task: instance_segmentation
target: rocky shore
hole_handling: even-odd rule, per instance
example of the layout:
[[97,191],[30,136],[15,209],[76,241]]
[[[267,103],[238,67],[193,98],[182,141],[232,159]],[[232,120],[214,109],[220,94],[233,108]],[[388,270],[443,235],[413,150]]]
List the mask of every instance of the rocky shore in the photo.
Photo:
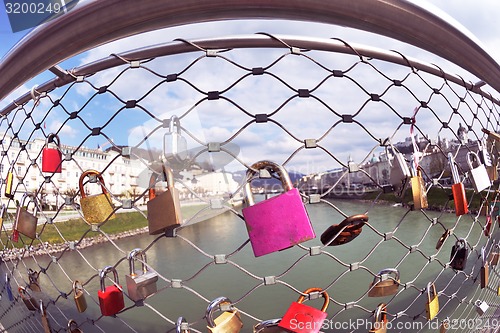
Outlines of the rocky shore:
[[28,251],[23,248],[18,248],[6,249],[0,252],[0,257],[4,260],[11,260],[22,257],[24,251],[24,256],[32,256],[53,255],[68,250],[83,249],[94,245],[106,242],[110,239],[113,240],[118,240],[124,238],[143,234],[148,232],[148,227],[143,227],[143,228],[121,232],[116,234],[111,234],[106,237],[102,235],[82,239],[77,245],[77,241],[70,241],[65,243],[55,244],[51,244],[47,242],[41,244],[29,246]]

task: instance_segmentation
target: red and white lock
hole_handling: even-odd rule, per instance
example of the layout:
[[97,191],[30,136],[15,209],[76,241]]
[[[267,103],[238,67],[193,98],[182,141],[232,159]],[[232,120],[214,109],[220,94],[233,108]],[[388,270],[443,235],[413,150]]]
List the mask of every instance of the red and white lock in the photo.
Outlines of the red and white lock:
[[[99,273],[100,279],[100,284],[101,288],[98,292],[98,296],[101,312],[103,316],[112,316],[116,314],[124,308],[124,297],[123,293],[122,288],[119,284],[119,280],[117,270],[112,266],[107,266]],[[114,284],[110,286],[105,286],[105,279],[108,272],[113,272],[114,278]]]
[[[261,161],[252,165],[247,172],[247,182],[245,188],[247,202],[248,206],[242,210],[253,251],[256,257],[283,250],[316,237],[310,220],[299,193],[298,189],[294,188],[287,172],[282,166],[270,161]],[[252,178],[258,171],[266,169],[277,174],[280,178],[285,192],[281,194],[255,204],[250,184]]]
[[[59,138],[56,134],[50,133],[47,138],[45,145],[42,151],[42,172],[61,173],[62,165],[62,153],[60,149],[60,142]],[[49,148],[49,143],[53,143],[58,147],[54,148]]]
[[303,304],[306,295],[301,295],[297,301],[292,303],[278,325],[280,327],[295,333],[318,333],[321,328],[322,328],[324,319],[326,319],[327,315],[326,311],[329,304],[329,297],[328,293],[320,288],[309,288],[303,293],[308,295],[310,300],[313,294],[318,293],[324,298],[324,302],[321,311],[313,307]]

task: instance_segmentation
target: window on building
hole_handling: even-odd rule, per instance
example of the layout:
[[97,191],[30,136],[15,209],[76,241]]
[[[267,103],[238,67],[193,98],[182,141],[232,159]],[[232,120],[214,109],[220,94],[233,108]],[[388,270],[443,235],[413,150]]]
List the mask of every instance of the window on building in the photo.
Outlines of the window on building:
[[19,165],[17,170],[19,175],[20,174],[22,173],[22,167],[20,166]]
[[4,165],[2,164],[0,164],[0,173],[3,173],[4,169]]

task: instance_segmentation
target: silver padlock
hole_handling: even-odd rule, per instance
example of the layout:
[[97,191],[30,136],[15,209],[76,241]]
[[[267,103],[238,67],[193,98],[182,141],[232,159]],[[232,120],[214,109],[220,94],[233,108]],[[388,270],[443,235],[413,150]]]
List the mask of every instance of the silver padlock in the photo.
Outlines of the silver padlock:
[[481,163],[485,165],[485,167],[492,167],[493,165],[493,161],[490,153],[488,152],[487,145],[484,139],[479,142],[479,148],[478,155],[480,159]]
[[489,309],[489,305],[484,301],[478,300],[476,300],[475,305],[477,313],[481,316]]
[[390,175],[390,183],[392,186],[397,197],[403,197],[406,190],[410,184],[411,174],[408,165],[405,160],[403,154],[398,152],[394,152],[394,157],[391,164]]
[[[467,162],[470,169],[469,174],[470,172],[470,179],[473,185],[475,192],[478,193],[491,186],[490,178],[486,169],[485,165],[481,163],[479,156],[473,152],[467,152]],[[477,166],[474,167],[474,162],[472,159],[473,157],[476,162]]]
[[[178,117],[175,115],[171,117],[169,125],[169,130],[164,136],[164,144],[163,148],[164,152],[164,157],[167,161],[175,158],[179,162],[183,162],[187,157],[187,143],[186,138],[181,135],[181,129],[180,122]],[[177,129],[174,127],[177,126]]]
[[[126,283],[129,297],[134,301],[144,300],[148,296],[157,292],[157,287],[158,273],[148,270],[146,263],[146,254],[141,249],[137,248],[129,252],[128,258],[129,262],[130,274],[126,275]],[[135,261],[139,255],[142,260],[142,270],[135,270]]]

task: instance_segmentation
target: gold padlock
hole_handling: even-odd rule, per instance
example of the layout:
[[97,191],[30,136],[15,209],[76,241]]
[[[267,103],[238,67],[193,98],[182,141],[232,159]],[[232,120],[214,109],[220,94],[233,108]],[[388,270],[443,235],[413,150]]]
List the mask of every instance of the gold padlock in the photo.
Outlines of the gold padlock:
[[79,327],[78,329],[78,324],[72,319],[71,318],[68,322],[67,328],[67,332],[70,333],[83,333],[83,332]]
[[29,283],[29,287],[32,291],[39,292],[41,291],[41,289],[38,281],[39,273],[34,271],[30,268],[28,268],[28,275]]
[[[97,224],[116,218],[111,198],[104,186],[104,180],[101,174],[95,170],[87,170],[80,176],[79,183],[79,188],[81,196],[80,202],[84,217],[87,222],[91,224]],[[94,195],[87,196],[83,187],[83,181],[85,177],[95,175],[101,184],[102,193]]]
[[427,295],[426,312],[427,318],[429,321],[433,319],[437,314],[439,311],[439,301],[438,296],[434,283],[430,282],[429,282],[426,289]]
[[[16,218],[13,229],[17,232],[22,234],[33,240],[36,238],[36,229],[38,220],[36,216],[38,207],[36,200],[37,200],[33,193],[25,193],[22,198],[21,203],[17,202]],[[28,212],[27,207],[28,206],[24,207],[24,203],[27,198],[31,198],[35,206],[33,213]]]
[[48,320],[47,314],[43,305],[43,301],[41,299],[39,303],[40,304],[40,308],[41,318],[42,325],[45,333],[50,333],[52,332],[49,321]]
[[482,266],[480,272],[481,279],[480,283],[481,289],[483,289],[487,287],[489,280],[489,265],[487,259],[486,261],[485,247],[482,247],[481,252],[482,262]]
[[417,167],[416,175],[411,178],[411,185],[413,197],[414,208],[415,210],[424,209],[428,208],[428,204],[427,195],[425,184],[422,175],[421,167]]
[[374,316],[374,322],[371,329],[370,328],[369,333],[386,333],[387,331],[387,315],[386,304],[382,303],[380,303],[375,311]]
[[78,312],[83,313],[87,308],[87,303],[86,301],[84,292],[83,287],[77,279],[73,283],[74,299]]
[[167,182],[167,191],[157,195],[155,190],[155,186],[158,176],[155,172],[151,175],[149,187],[149,200],[147,204],[148,216],[147,214],[148,222],[149,234],[154,235],[167,232],[173,230],[180,225],[182,221],[180,205],[179,192],[174,186],[174,178],[171,168],[164,165],[162,165],[162,172],[164,177]]
[[[219,297],[215,299],[208,305],[205,316],[208,324],[207,326],[209,333],[238,333],[241,329],[243,325],[240,316],[239,310],[234,307],[229,299],[225,297]],[[213,313],[216,309],[224,312],[216,318],[213,320]]]
[[[379,272],[370,285],[370,289],[368,295],[370,297],[380,297],[392,295],[396,294],[398,290],[400,281],[400,274],[398,270],[393,268],[388,268]],[[391,274],[393,274],[394,278],[390,277]]]

